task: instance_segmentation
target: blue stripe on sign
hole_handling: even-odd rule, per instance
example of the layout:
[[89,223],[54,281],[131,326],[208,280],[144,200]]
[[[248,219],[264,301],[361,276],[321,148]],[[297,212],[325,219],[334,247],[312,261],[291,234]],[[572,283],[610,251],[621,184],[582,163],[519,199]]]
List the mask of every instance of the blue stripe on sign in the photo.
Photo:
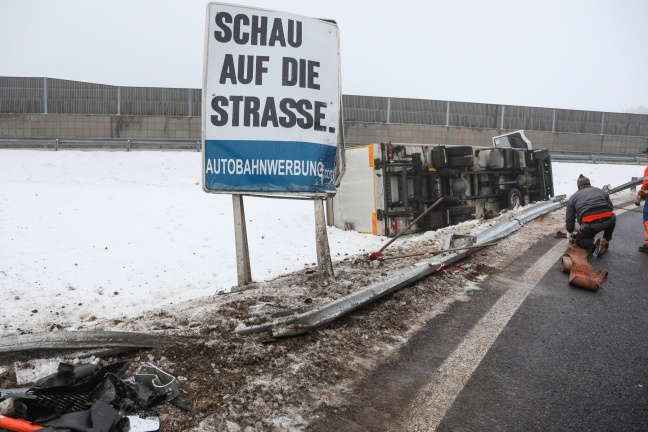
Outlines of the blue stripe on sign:
[[334,192],[334,170],[336,147],[306,142],[277,141],[207,140],[205,146],[204,172],[206,189],[216,191],[277,192],[310,192],[321,193]]

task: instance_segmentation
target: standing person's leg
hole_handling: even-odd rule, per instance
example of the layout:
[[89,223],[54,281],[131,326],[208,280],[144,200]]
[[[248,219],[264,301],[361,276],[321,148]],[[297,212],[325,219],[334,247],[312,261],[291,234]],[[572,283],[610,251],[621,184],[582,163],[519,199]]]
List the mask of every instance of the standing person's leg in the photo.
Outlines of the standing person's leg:
[[644,247],[648,247],[648,200],[647,198],[644,205],[643,214],[643,223],[645,231],[644,243]]

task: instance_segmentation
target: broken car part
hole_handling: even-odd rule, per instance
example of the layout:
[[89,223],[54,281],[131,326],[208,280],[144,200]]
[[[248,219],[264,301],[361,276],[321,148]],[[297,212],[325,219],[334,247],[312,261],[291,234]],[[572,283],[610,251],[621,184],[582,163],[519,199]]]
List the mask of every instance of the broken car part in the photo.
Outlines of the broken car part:
[[110,432],[119,424],[121,431],[134,431],[138,432],[155,431],[159,429],[159,419],[156,413],[138,413],[133,410],[154,406],[169,400],[182,409],[191,409],[178,399],[179,392],[176,378],[148,362],[139,368],[135,378],[121,379],[131,365],[130,360],[107,365],[91,374],[96,367],[88,364],[76,366],[64,363],[59,364],[58,372],[38,380],[39,387],[3,390],[0,399],[9,398],[21,419],[26,421],[16,423],[4,418],[3,422],[23,429],[9,429],[12,430],[64,430],[86,432]]
[[135,381],[143,384],[152,389],[156,396],[163,396],[167,402],[174,399],[179,395],[179,391],[175,377],[174,377],[149,363],[146,363],[141,366],[135,374]]

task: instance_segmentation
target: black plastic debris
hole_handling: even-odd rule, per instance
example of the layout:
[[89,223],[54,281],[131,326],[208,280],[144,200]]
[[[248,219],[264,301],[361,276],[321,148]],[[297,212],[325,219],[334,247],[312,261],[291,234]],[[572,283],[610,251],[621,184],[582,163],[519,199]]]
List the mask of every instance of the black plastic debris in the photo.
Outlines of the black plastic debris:
[[[29,388],[0,390],[0,400],[12,398],[14,417],[44,428],[42,432],[53,431],[103,432],[126,431],[141,432],[156,431],[160,428],[158,414],[147,410],[168,401],[181,409],[191,411],[190,407],[178,397],[179,393],[176,378],[148,362],[140,367],[133,377],[121,379],[132,364],[131,360],[111,364],[97,370],[95,364],[84,364],[77,366],[64,363],[59,363],[58,372],[39,379],[34,387]],[[11,427],[12,418],[0,416],[0,426],[12,430],[24,430]]]

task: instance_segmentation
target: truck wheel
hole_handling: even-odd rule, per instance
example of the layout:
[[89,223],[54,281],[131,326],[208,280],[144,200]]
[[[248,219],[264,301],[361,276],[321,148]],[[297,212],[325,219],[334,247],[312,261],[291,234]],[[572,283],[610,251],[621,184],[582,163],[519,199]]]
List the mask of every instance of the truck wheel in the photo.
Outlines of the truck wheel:
[[476,219],[471,215],[458,215],[456,216],[452,216],[450,219],[450,224],[453,225],[461,223],[467,221]]
[[448,165],[451,167],[459,168],[460,167],[470,167],[473,165],[474,159],[472,155],[466,155],[464,156],[456,156],[448,157]]
[[472,156],[473,154],[473,148],[470,146],[451,146],[446,148],[446,150],[448,157],[463,156]]
[[512,188],[506,192],[505,199],[503,203],[504,208],[509,208],[513,209],[519,207],[522,203],[522,197],[520,191],[516,188]]
[[440,169],[448,166],[448,159],[445,146],[437,146],[432,148],[431,155],[433,167],[437,169]]
[[465,215],[472,215],[476,213],[476,206],[474,205],[462,205],[460,206],[456,206],[450,207],[448,208],[449,214],[450,216]]
[[437,171],[440,177],[445,178],[453,177],[453,171],[451,168],[445,167],[443,168],[439,168],[438,171]]

